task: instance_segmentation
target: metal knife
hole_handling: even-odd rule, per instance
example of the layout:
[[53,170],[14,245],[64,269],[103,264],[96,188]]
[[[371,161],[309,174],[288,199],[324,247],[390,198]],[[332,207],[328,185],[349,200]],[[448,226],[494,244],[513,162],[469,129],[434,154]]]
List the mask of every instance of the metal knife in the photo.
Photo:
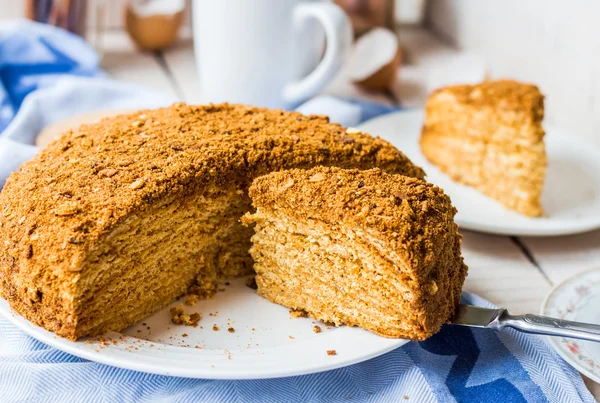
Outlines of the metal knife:
[[504,308],[496,309],[492,309],[469,305],[464,304],[460,304],[456,313],[450,324],[498,330],[509,327],[522,332],[536,334],[567,337],[592,341],[596,342],[600,342],[600,325],[570,321],[561,319],[532,314],[516,315],[512,315]]

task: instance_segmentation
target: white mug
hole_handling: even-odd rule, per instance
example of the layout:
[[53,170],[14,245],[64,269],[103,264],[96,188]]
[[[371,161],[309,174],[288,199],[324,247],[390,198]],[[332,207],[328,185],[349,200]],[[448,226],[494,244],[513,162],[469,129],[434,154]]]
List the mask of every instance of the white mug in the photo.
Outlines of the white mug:
[[[328,2],[310,2],[298,0],[193,0],[193,11],[194,51],[200,82],[201,100],[206,103],[229,102],[268,107],[291,107],[316,94],[334,78],[349,53],[352,38],[350,22],[340,7]],[[317,65],[307,76],[307,64]],[[320,56],[323,51],[323,36],[326,40],[326,47],[321,60]]]

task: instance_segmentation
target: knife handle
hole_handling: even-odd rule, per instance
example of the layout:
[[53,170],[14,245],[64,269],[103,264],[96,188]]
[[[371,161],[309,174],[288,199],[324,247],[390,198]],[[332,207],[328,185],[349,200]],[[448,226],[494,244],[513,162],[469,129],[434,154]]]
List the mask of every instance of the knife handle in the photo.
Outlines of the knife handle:
[[505,308],[489,326],[498,330],[507,327],[513,328],[522,332],[536,334],[566,337],[600,342],[600,325],[577,322],[537,315],[530,314],[520,315],[511,315]]

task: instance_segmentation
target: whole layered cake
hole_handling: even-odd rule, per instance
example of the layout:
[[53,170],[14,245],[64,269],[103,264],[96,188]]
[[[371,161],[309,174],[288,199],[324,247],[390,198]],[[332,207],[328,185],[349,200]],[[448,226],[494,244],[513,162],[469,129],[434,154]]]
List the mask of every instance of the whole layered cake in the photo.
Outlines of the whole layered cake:
[[170,303],[193,287],[199,292],[213,289],[215,282],[252,273],[252,260],[249,253],[252,229],[241,226],[240,217],[252,209],[247,191],[253,179],[270,172],[291,168],[310,168],[318,165],[365,169],[376,167],[390,173],[422,179],[424,173],[389,143],[362,133],[351,132],[321,116],[304,116],[298,113],[225,104],[205,106],[177,105],[115,117],[68,132],[23,166],[9,178],[0,195],[0,292],[13,309],[34,323],[70,339],[124,329]]
[[244,216],[243,221],[248,224],[254,223],[256,232],[252,239],[251,254],[255,261],[256,279],[259,294],[274,302],[305,312],[313,318],[338,325],[359,326],[384,336],[422,340],[437,332],[443,323],[449,321],[459,303],[461,290],[467,271],[461,255],[461,237],[453,220],[456,210],[442,190],[417,178],[388,174],[379,169],[362,171],[336,168],[318,167],[308,170],[295,169],[277,172],[257,178],[249,190],[257,212]]

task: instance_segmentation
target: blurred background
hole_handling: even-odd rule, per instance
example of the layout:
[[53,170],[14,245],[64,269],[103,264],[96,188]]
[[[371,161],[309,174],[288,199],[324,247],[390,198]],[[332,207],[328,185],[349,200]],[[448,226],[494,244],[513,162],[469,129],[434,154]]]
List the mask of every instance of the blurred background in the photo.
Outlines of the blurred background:
[[[41,147],[68,129],[122,112],[168,105],[178,100],[192,104],[223,100],[298,110],[303,113],[326,113],[346,127],[403,108],[422,107],[431,90],[447,85],[505,78],[537,85],[545,96],[545,124],[559,128],[566,135],[600,147],[600,23],[600,0],[526,0],[195,0],[0,0],[0,135],[0,190],[7,175],[38,152]],[[484,235],[466,231],[463,250],[471,268],[465,290],[476,292],[495,303],[522,312],[537,312],[551,288],[576,272],[597,266],[600,256],[600,231],[568,237],[544,238]],[[599,210],[590,200],[600,193],[600,181],[592,164],[573,163],[570,170],[562,169],[560,158],[549,175],[556,200],[579,207],[579,198],[592,207],[575,218],[584,222]],[[65,29],[75,34],[16,19],[35,20]],[[600,397],[600,386],[589,381],[588,386]],[[561,171],[579,181],[562,180]],[[395,123],[391,131],[403,131]],[[68,79],[58,83],[61,74]],[[585,190],[595,186],[597,193]]]
[[[600,2],[591,0],[568,2],[557,0],[487,0],[338,0],[339,4],[351,15],[356,36],[363,35],[375,26],[382,26],[397,33],[401,48],[400,64],[397,68],[397,77],[389,82],[388,88],[366,89],[352,83],[341,74],[323,92],[348,97],[364,97],[382,102],[398,102],[406,107],[422,104],[428,92],[441,85],[457,82],[475,82],[485,78],[512,78],[537,84],[546,96],[546,122],[558,126],[587,141],[600,145],[600,114],[594,112],[600,107],[600,25],[596,22],[600,11]],[[0,19],[24,17],[47,21],[84,35],[102,55],[101,67],[116,78],[141,84],[155,90],[171,94],[187,102],[197,102],[200,92],[192,44],[193,21],[190,0],[182,1],[182,12],[176,19],[163,15],[177,12],[177,7],[155,7],[155,13],[145,13],[141,16],[125,11],[138,1],[118,0],[60,1],[0,0]],[[140,49],[140,45],[157,48],[151,52]],[[131,38],[127,30],[137,38],[138,46]]]

